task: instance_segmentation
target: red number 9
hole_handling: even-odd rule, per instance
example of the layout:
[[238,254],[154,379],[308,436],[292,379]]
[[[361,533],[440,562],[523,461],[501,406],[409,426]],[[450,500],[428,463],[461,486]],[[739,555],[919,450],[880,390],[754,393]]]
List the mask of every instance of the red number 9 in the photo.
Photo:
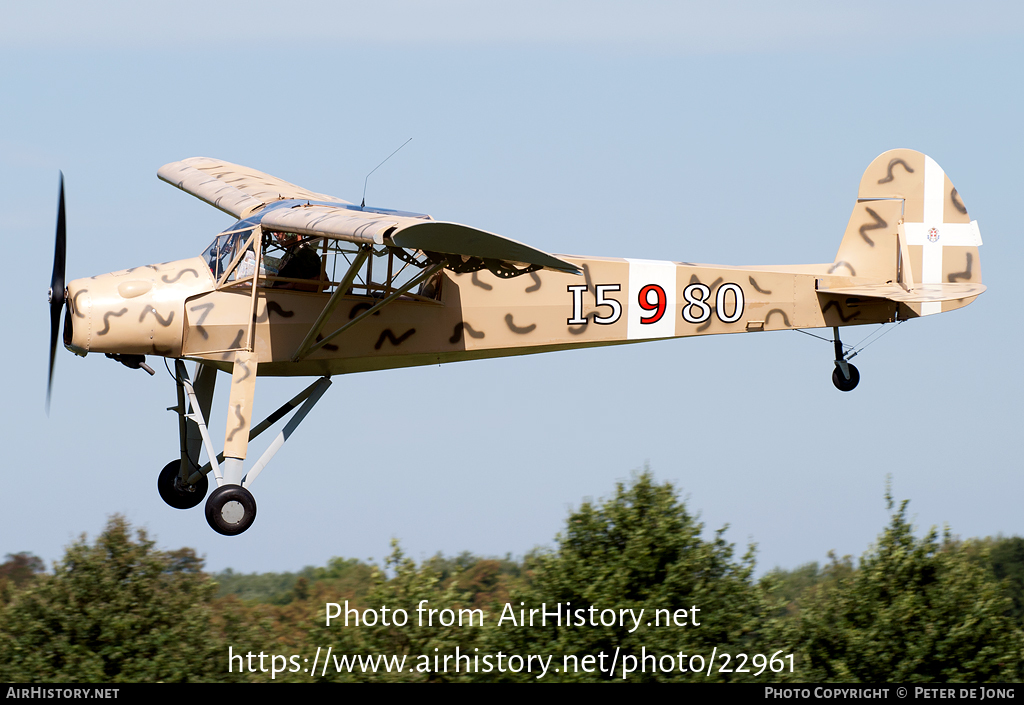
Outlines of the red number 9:
[[[660,285],[654,284],[648,284],[641,289],[639,293],[638,300],[639,305],[643,310],[655,312],[645,319],[642,315],[640,320],[642,324],[652,324],[658,322],[663,316],[665,312],[667,298],[664,290]],[[653,291],[656,301],[650,302],[650,295]]]

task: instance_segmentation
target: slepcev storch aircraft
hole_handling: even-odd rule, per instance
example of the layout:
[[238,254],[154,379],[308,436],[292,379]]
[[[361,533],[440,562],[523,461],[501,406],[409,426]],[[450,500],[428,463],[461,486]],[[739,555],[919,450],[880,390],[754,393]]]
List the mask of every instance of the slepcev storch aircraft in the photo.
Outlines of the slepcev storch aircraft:
[[[236,220],[195,257],[77,279],[64,286],[65,222],[62,178],[51,292],[50,387],[61,311],[66,306],[63,334],[64,347],[79,355],[102,352],[129,367],[153,371],[144,361],[149,354],[174,360],[181,457],[164,466],[157,483],[160,494],[172,508],[192,508],[205,498],[211,471],[218,485],[206,501],[206,520],[219,534],[237,535],[252,525],[257,507],[249,487],[338,374],[690,336],[832,327],[834,332],[833,384],[842,391],[852,391],[860,377],[850,359],[856,352],[840,342],[839,327],[901,321],[964,307],[983,292],[978,251],[980,232],[948,177],[933,159],[910,149],[885,152],[870,163],[861,180],[858,197],[834,262],[813,265],[726,266],[664,261],[552,255],[498,235],[421,214],[358,206],[228,162],[198,157],[162,166],[159,178],[229,214]],[[256,379],[265,376],[318,376],[314,382],[257,425],[251,419]],[[207,425],[218,371],[231,373],[224,451],[216,454]],[[299,407],[263,455],[245,470],[248,442]],[[185,360],[196,362],[191,377]]]

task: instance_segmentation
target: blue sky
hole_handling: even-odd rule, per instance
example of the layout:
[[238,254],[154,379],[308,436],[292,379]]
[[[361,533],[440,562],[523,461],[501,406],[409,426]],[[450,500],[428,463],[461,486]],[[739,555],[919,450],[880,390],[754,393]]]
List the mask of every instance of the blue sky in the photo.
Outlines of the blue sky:
[[[194,546],[214,570],[290,571],[337,556],[381,559],[395,536],[413,557],[464,551],[500,556],[550,544],[572,507],[606,495],[646,463],[660,480],[672,480],[710,532],[729,523],[728,540],[758,543],[760,571],[865,550],[885,522],[886,476],[921,528],[947,524],[961,537],[1024,533],[1019,499],[1024,493],[1017,443],[1021,417],[1017,293],[1021,191],[1024,10],[1012,4],[867,3],[841,8],[819,3],[661,3],[535,2],[504,9],[486,2],[316,3],[177,3],[155,12],[132,3],[38,3],[7,8],[0,36],[0,230],[7,249],[4,410],[5,490],[0,496],[0,554],[27,550],[53,561],[80,532],[97,533],[111,513],[121,512],[167,547]],[[312,189],[357,201],[366,173],[410,136],[413,141],[370,179],[367,203],[471,224],[558,253],[746,264],[831,262],[853,205],[862,171],[878,153],[900,146],[925,151],[946,170],[982,231],[982,271],[989,291],[967,309],[901,326],[857,358],[863,382],[849,395],[831,387],[831,345],[789,332],[681,340],[341,377],[253,487],[260,513],[251,531],[231,539],[212,533],[201,512],[168,509],[156,495],[155,475],[177,452],[174,385],[161,368],[154,379],[95,355],[81,360],[59,349],[52,412],[44,415],[49,278],[59,168],[68,186],[68,278],[198,254],[230,218],[155,179],[160,165],[199,154],[245,164]],[[256,391],[256,413],[268,413],[307,382],[263,379]],[[215,439],[224,437],[224,379],[210,425]],[[873,330],[852,328],[843,339],[854,344]],[[615,425],[604,421],[609,409],[627,409]]]

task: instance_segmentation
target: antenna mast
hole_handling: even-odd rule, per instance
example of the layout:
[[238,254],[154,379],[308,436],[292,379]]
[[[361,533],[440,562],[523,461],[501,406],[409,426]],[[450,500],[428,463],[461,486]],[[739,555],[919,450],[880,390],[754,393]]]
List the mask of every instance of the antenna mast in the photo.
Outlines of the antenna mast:
[[379,164],[372,171],[368,173],[364,180],[364,189],[360,208],[365,207],[365,196],[368,179],[370,175],[371,175],[407,144],[412,138],[407,139],[402,145],[393,152],[384,160]]

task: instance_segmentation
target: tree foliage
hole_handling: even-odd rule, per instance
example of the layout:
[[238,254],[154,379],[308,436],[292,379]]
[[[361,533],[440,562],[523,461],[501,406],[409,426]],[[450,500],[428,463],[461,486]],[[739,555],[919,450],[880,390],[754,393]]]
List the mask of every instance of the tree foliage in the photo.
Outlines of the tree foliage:
[[[1021,680],[1024,649],[1020,618],[1024,579],[1024,538],[959,541],[933,530],[916,539],[903,502],[896,510],[887,493],[892,520],[857,564],[849,557],[754,577],[754,547],[738,557],[721,530],[708,534],[669,483],[660,484],[646,471],[617,486],[613,497],[572,511],[552,550],[536,550],[521,560],[439,555],[417,564],[395,544],[383,567],[341,557],[296,573],[239,575],[227,570],[211,579],[193,550],[159,551],[145,533],[115,515],[94,542],[75,541],[49,575],[31,554],[10,554],[0,568],[0,679],[19,682],[268,681],[270,655],[300,655],[277,672],[277,681],[536,681],[537,671],[468,670],[445,657],[495,655],[552,656],[544,681],[621,680],[625,658],[636,658],[628,681],[755,679],[737,670],[739,656],[795,654],[795,673],[762,672],[755,680],[850,682]],[[719,654],[710,676],[678,669],[678,655],[708,657]],[[326,625],[326,603],[346,604],[359,612],[360,625],[339,618]],[[562,667],[564,657],[579,665],[604,653],[606,666],[617,653],[618,671]],[[523,623],[520,610],[560,610],[564,619]],[[341,658],[376,658],[370,669],[337,667]],[[403,669],[384,669],[377,656],[406,658]],[[565,621],[565,610],[584,615],[586,625]],[[430,624],[420,622],[419,605],[435,611]],[[228,648],[247,666],[228,669]],[[398,625],[394,610],[405,609],[409,621]],[[665,624],[678,616],[685,609],[684,624]],[[385,606],[390,609],[389,625],[380,617]],[[317,672],[306,672],[317,654]],[[677,667],[665,670],[665,656]]]
[[0,565],[0,584],[9,583],[16,587],[22,587],[38,575],[45,572],[45,565],[39,557],[26,552],[20,552],[16,554],[7,554],[5,562]]
[[356,559],[334,558],[330,559],[326,567],[309,566],[296,573],[284,573],[240,574],[229,568],[213,576],[218,586],[217,597],[235,595],[242,601],[266,603],[276,605],[288,605],[294,601],[307,599],[310,595],[311,585],[315,584],[355,596],[362,596],[370,586],[373,567]]
[[[1017,680],[1021,678],[1022,641],[1020,632],[1006,615],[1010,603],[985,569],[970,558],[971,546],[952,540],[947,529],[941,541],[935,528],[921,539],[915,538],[906,515],[907,502],[903,501],[875,546],[864,555],[856,571],[835,560],[826,570],[828,576],[804,602],[790,634],[803,663],[802,677],[809,680],[851,682],[947,682]],[[894,503],[887,497],[891,511]]]
[[964,543],[964,550],[978,565],[988,570],[993,578],[1001,583],[1005,596],[1010,600],[1008,615],[1018,627],[1024,626],[1024,538],[1016,536],[1010,537],[996,536]]
[[[361,601],[348,604],[339,601],[342,611],[347,607],[356,610],[346,625],[345,615],[326,625],[326,605],[320,602],[316,621],[307,636],[306,649],[311,653],[319,647],[323,653],[330,647],[333,658],[315,679],[331,681],[441,682],[461,680],[464,674],[456,672],[439,672],[433,668],[433,657],[455,656],[457,647],[462,653],[471,652],[478,641],[482,620],[460,611],[473,609],[470,595],[459,589],[459,572],[456,568],[445,581],[431,560],[418,565],[403,553],[397,542],[392,541],[392,552],[385,563],[385,572],[377,569],[372,576],[372,587]],[[382,668],[370,672],[341,672],[333,666],[339,658],[357,656],[407,657],[406,669],[392,672]],[[465,615],[461,623],[454,621],[446,626],[439,615],[442,610],[449,610],[457,619]],[[437,615],[427,614],[426,620],[420,620],[417,609],[422,603],[425,610],[437,610]],[[395,612],[399,609],[405,610],[404,625],[397,625]],[[389,625],[384,623],[383,607],[390,609]],[[392,571],[395,575],[388,580],[386,571]],[[309,675],[303,674],[299,678],[309,679]]]
[[[633,615],[644,613],[638,628],[629,616],[625,626],[552,626],[506,625],[490,632],[494,645],[513,652],[573,655],[580,659],[604,653],[610,658],[617,648],[621,656],[700,654],[709,659],[714,648],[735,653],[768,646],[759,642],[760,631],[771,619],[767,602],[752,579],[754,565],[753,546],[739,559],[734,558],[734,548],[723,539],[724,527],[709,540],[702,538],[703,527],[679,500],[671,483],[658,484],[647,470],[627,485],[618,483],[614,497],[602,503],[587,502],[569,516],[565,532],[557,538],[556,550],[536,556],[529,586],[511,596],[517,615],[521,603],[527,610],[545,605],[550,612],[559,603],[571,610],[590,610],[633,610]],[[708,679],[689,672],[656,673],[648,660],[647,672],[631,674],[630,681]],[[548,679],[579,681],[609,679],[608,673],[580,671],[548,675]],[[685,608],[687,626],[665,625],[666,618]],[[663,609],[662,626],[656,626],[656,609]],[[714,671],[711,680],[726,677]]]
[[216,585],[201,571],[202,563],[189,548],[174,552],[160,552],[141,528],[133,539],[130,526],[121,516],[113,516],[95,542],[89,545],[84,536],[69,547],[51,575],[41,575],[24,590],[15,592],[0,614],[0,680],[19,682],[96,682],[187,681],[215,679],[223,674],[222,642],[211,631],[211,601]]

